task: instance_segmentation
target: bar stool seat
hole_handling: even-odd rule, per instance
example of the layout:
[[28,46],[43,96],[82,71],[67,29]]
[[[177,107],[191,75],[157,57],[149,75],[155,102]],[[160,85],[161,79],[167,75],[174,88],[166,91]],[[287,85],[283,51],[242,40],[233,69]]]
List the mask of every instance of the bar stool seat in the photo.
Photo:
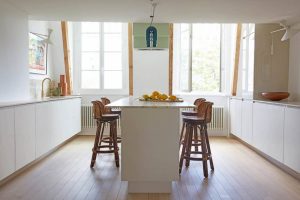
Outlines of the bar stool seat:
[[191,110],[193,111],[183,111],[180,113],[184,116],[196,116],[197,115],[197,111]]

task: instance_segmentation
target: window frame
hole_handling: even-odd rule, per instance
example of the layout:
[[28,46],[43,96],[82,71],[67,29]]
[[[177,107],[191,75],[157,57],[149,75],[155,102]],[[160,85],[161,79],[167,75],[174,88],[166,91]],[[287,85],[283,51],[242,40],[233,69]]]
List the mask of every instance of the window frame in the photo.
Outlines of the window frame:
[[[127,31],[128,33],[128,27],[127,23],[121,23],[122,25],[121,39],[122,43],[121,54],[122,52],[122,66],[121,70],[110,70],[104,69],[104,53],[109,51],[104,51],[104,34],[117,34],[115,33],[104,33],[104,22],[99,22],[99,54],[100,60],[99,65],[99,70],[100,82],[99,80],[100,88],[98,89],[90,89],[81,87],[81,71],[82,73],[81,64],[81,34],[82,36],[81,27],[81,22],[73,22],[73,36],[74,56],[73,61],[74,59],[74,92],[78,94],[88,95],[101,94],[106,94],[111,95],[116,94],[121,95],[125,95],[129,93],[128,89],[129,85],[128,80],[128,36]],[[104,89],[104,71],[122,71],[122,89]]]

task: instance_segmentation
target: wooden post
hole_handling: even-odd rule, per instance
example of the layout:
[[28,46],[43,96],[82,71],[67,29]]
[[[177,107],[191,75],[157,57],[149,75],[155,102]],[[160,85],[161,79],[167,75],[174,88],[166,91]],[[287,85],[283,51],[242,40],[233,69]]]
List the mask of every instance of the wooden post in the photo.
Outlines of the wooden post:
[[129,95],[133,96],[133,40],[132,42],[133,36],[133,25],[132,23],[128,23],[128,53],[129,59],[128,57],[129,63]]
[[235,60],[234,66],[234,70],[232,86],[232,96],[236,96],[237,92],[238,76],[239,67],[240,53],[241,40],[242,24],[238,24],[237,26],[236,43]]
[[62,38],[63,42],[64,61],[65,67],[65,71],[67,87],[67,93],[69,96],[72,92],[72,84],[70,74],[70,64],[69,51],[68,34],[68,25],[66,21],[61,21]]
[[172,95],[173,91],[173,24],[169,24],[169,95]]

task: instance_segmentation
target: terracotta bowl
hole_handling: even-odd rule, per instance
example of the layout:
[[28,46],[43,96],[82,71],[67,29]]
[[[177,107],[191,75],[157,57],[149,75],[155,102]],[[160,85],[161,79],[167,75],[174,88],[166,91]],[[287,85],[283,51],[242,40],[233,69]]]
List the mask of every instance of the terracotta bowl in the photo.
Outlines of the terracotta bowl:
[[267,99],[273,101],[279,101],[285,99],[289,97],[289,93],[287,92],[265,92],[261,93],[262,96]]

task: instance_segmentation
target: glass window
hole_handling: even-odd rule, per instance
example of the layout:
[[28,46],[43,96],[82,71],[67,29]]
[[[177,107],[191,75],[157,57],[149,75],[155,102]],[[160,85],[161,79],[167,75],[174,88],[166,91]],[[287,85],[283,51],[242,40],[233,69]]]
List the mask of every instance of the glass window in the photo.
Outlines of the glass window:
[[81,89],[123,89],[123,67],[124,69],[123,52],[126,47],[123,47],[122,41],[123,27],[122,23],[115,23],[81,22],[81,36],[80,34],[81,41],[80,59],[81,79]]

